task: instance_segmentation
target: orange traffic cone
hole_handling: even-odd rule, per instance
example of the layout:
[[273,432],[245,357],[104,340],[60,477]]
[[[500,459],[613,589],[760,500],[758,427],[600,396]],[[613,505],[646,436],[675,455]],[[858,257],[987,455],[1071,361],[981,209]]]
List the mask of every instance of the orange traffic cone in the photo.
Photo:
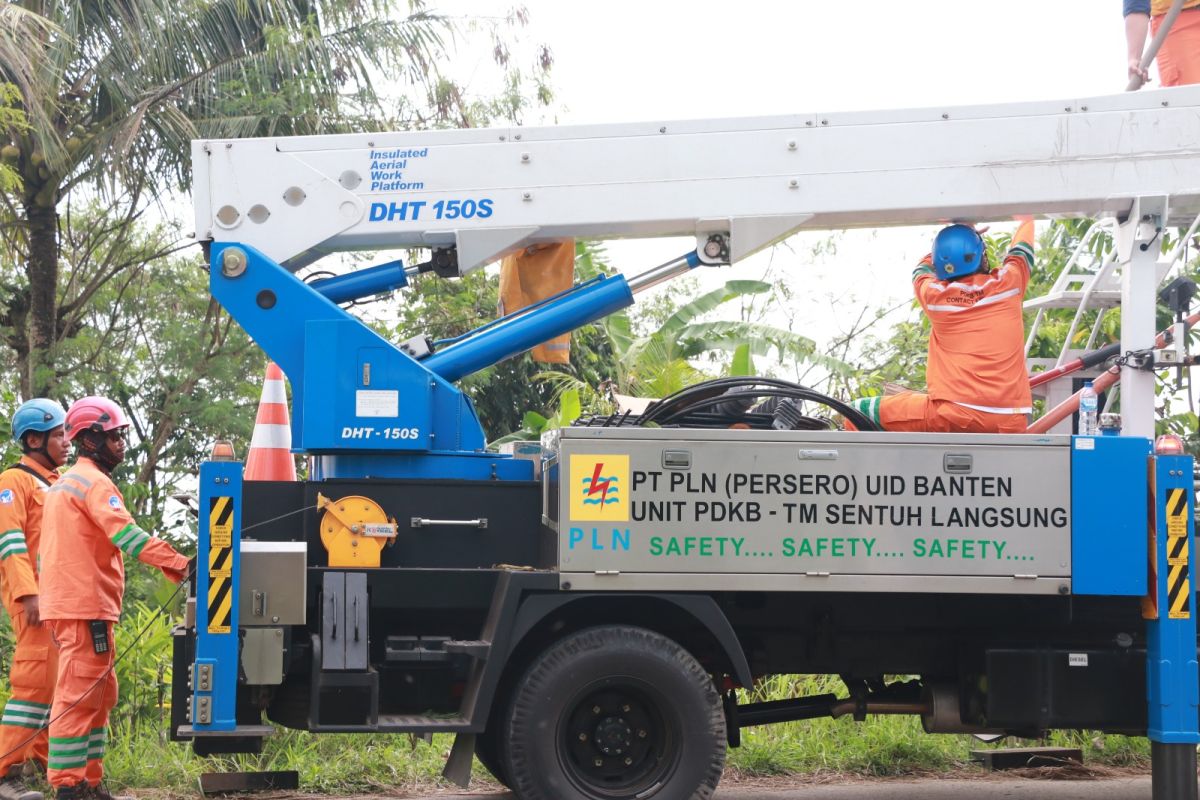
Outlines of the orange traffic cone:
[[295,463],[290,450],[291,444],[290,423],[283,372],[274,362],[268,362],[259,408],[244,471],[244,480],[296,481]]

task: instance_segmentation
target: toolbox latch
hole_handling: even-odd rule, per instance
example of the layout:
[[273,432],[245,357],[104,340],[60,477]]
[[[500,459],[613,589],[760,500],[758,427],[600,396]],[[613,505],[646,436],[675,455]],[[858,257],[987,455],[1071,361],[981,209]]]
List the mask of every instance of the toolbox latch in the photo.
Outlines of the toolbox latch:
[[951,473],[968,473],[972,471],[973,463],[973,456],[969,454],[956,454],[946,453],[943,458],[943,466],[944,472]]
[[692,466],[692,457],[690,451],[684,450],[664,450],[662,453],[662,465],[664,469],[673,469],[677,470],[688,469]]

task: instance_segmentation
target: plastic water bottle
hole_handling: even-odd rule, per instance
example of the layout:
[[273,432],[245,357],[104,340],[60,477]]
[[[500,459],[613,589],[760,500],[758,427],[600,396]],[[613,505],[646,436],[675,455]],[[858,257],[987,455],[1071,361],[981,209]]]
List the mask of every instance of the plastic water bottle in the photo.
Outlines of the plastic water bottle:
[[1098,397],[1091,380],[1085,382],[1080,396],[1079,407],[1079,435],[1088,436],[1095,436],[1099,434],[1098,411]]

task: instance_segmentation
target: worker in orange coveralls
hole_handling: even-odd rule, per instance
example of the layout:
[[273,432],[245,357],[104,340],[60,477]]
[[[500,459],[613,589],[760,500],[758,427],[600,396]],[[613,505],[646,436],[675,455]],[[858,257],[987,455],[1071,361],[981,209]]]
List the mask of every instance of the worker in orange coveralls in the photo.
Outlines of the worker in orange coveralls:
[[102,784],[107,718],[117,699],[117,679],[113,667],[113,626],[121,611],[124,586],[124,554],[157,567],[176,584],[185,578],[189,560],[163,541],[142,530],[127,511],[122,496],[111,478],[111,472],[125,457],[128,422],[122,410],[109,399],[92,396],[76,401],[66,413],[65,434],[77,447],[78,460],[49,491],[45,511],[45,536],[41,561],[41,615],[51,629],[59,655],[58,682],[51,712],[48,779],[60,800],[113,800]]
[[57,675],[57,653],[52,644],[48,628],[41,623],[36,567],[41,541],[42,515],[46,492],[58,478],[57,468],[65,463],[70,448],[64,430],[65,412],[56,401],[37,397],[20,405],[12,420],[12,436],[21,444],[23,455],[18,463],[0,473],[0,600],[11,619],[15,643],[9,674],[11,693],[0,718],[0,800],[42,800],[43,794],[28,787],[22,774],[27,760],[46,768],[48,747],[48,723]]
[[1033,265],[1034,222],[1021,223],[1000,268],[991,270],[981,234],[968,225],[950,225],[938,233],[932,252],[921,261],[913,275],[914,294],[931,322],[926,373],[928,393],[906,392],[888,396],[864,398],[853,401],[852,406],[888,431],[1020,433],[1027,429],[1027,416],[1032,410],[1032,398],[1025,363],[1022,303]]

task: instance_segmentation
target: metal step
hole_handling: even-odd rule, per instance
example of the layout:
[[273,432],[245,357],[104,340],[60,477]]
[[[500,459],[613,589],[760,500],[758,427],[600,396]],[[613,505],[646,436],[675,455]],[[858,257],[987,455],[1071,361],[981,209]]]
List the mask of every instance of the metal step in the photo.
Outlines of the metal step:
[[460,715],[446,716],[418,715],[380,715],[378,725],[379,730],[397,732],[456,732],[468,730],[470,726],[469,721]]
[[309,730],[316,732],[331,733],[374,733],[378,732],[397,733],[448,733],[469,732],[471,727],[470,722],[459,714],[446,716],[424,715],[379,715],[376,724],[341,724],[333,723],[317,725],[310,724]]
[[446,662],[450,653],[443,647],[450,642],[450,637],[442,636],[420,636],[395,635],[387,637],[385,644],[385,657],[387,662],[414,662],[419,663]]
[[445,662],[455,655],[465,655],[480,661],[486,661],[490,652],[491,642],[483,640],[455,640],[445,636],[420,636],[394,635],[388,637],[385,644],[386,661],[393,663],[397,662],[426,663]]
[[474,659],[481,661],[486,661],[489,655],[491,647],[491,642],[482,640],[452,640],[444,642],[444,649],[446,653],[467,655]]

